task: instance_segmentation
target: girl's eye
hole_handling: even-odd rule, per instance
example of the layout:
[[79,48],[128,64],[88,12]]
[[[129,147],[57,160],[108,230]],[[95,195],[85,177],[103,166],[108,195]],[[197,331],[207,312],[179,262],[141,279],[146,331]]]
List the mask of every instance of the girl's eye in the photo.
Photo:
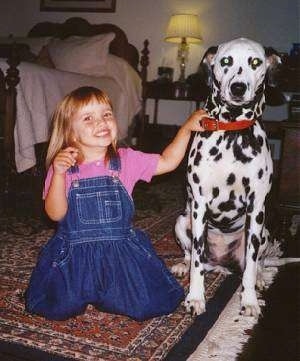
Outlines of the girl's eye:
[[231,66],[233,63],[233,58],[230,56],[226,57],[223,57],[221,60],[221,66]]
[[109,111],[110,112],[105,112],[104,115],[104,117],[108,118],[113,116],[113,113]]
[[85,116],[84,119],[84,121],[89,122],[93,121],[93,117],[91,116]]

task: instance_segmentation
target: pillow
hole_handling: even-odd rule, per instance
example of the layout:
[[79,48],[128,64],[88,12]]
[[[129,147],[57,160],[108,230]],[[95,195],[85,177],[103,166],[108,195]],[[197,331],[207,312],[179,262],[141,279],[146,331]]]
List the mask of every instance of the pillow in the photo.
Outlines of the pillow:
[[38,65],[44,66],[50,68],[55,68],[55,66],[50,56],[47,46],[43,46],[43,47],[36,58],[35,61]]
[[63,40],[57,39],[52,39],[47,46],[51,58],[54,64],[56,69],[67,71],[80,73],[88,75],[96,76],[100,73],[103,73],[103,67],[105,67],[110,43],[115,37],[115,33],[109,33],[107,34],[101,34],[90,37],[82,37],[74,36]]
[[47,45],[51,38],[52,37],[39,37],[35,38],[27,37],[16,37],[10,36],[5,38],[3,37],[0,38],[0,43],[7,44],[9,44],[15,42],[25,44],[29,46],[31,53],[32,53],[37,56],[41,50],[43,46]]

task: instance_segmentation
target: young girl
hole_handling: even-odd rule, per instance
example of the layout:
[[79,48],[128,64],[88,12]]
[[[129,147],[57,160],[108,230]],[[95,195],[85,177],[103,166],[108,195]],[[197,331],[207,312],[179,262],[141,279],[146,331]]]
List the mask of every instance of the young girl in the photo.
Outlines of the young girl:
[[98,89],[91,87],[81,87],[68,94],[57,107],[53,119],[53,129],[48,150],[46,164],[49,169],[44,187],[45,210],[51,219],[59,222],[57,231],[42,250],[26,291],[26,309],[30,312],[41,315],[49,319],[62,320],[83,313],[88,304],[92,304],[101,311],[126,315],[140,321],[153,317],[170,313],[175,310],[184,295],[183,290],[161,260],[157,256],[147,235],[132,226],[134,207],[131,195],[135,183],[140,179],[149,182],[152,176],[172,171],[178,166],[186,151],[191,131],[202,131],[199,121],[205,113],[201,111],[193,113],[181,128],[173,141],[161,155],[144,153],[127,148],[116,149],[117,125],[112,110],[112,105],[107,95]]

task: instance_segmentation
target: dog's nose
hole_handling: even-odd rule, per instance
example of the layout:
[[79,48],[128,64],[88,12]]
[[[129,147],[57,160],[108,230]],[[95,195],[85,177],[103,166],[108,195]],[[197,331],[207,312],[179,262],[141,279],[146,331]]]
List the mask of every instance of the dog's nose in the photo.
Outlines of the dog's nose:
[[232,84],[230,88],[231,90],[232,95],[236,96],[240,96],[244,95],[245,92],[247,88],[245,83],[240,82],[236,82]]

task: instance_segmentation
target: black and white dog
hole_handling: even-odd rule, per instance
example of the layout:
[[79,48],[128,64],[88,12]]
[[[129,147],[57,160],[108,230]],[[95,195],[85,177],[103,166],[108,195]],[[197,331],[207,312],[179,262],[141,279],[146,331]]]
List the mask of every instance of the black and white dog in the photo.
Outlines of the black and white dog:
[[270,237],[265,225],[265,199],[271,188],[273,168],[269,145],[261,121],[265,100],[264,92],[266,75],[280,63],[280,59],[275,53],[267,55],[260,44],[248,39],[240,38],[215,47],[212,52],[208,51],[203,61],[210,75],[212,89],[204,108],[212,119],[207,118],[202,121],[202,126],[207,130],[195,134],[189,155],[187,172],[188,196],[185,213],[178,218],[175,228],[176,237],[185,254],[183,263],[173,266],[172,272],[182,276],[190,271],[190,287],[184,304],[187,310],[198,315],[205,311],[204,271],[223,268],[242,271],[241,312],[246,315],[259,316],[260,310],[255,289],[264,285],[260,272],[260,262]]

